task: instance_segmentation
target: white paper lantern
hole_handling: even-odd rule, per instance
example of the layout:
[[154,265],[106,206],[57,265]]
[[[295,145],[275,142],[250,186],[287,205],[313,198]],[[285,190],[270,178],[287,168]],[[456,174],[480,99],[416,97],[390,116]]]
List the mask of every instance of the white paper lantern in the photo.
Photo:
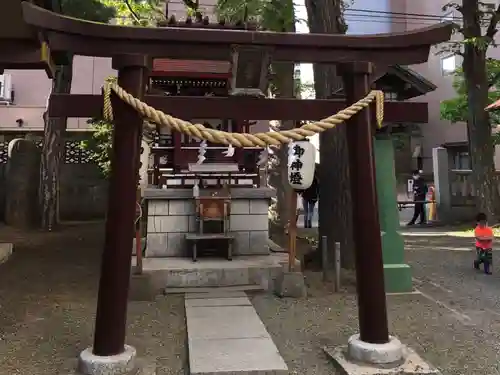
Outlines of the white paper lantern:
[[151,150],[149,145],[145,140],[141,141],[141,146],[140,163],[141,163],[139,171],[139,186],[142,192],[147,186],[148,184],[148,173],[147,175],[149,165],[149,161]]
[[313,144],[307,141],[297,141],[289,144],[288,167],[288,180],[291,186],[295,190],[305,190],[312,185],[314,178],[316,151],[316,149]]

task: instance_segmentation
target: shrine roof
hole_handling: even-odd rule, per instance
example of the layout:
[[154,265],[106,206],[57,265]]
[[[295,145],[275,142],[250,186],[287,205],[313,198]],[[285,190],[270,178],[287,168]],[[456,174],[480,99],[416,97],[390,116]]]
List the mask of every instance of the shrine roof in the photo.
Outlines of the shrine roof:
[[[385,92],[396,92],[398,95],[398,100],[406,100],[426,94],[435,90],[437,86],[420,74],[405,66],[397,65],[392,65],[388,67],[375,67],[379,68],[374,72],[372,82],[373,88],[381,90]],[[344,94],[342,86],[342,81],[340,77],[338,77],[338,87],[334,94],[334,98],[343,98]]]
[[180,27],[178,23],[173,27],[159,27],[153,28],[110,25],[80,20],[51,12],[25,1],[22,5],[24,18],[27,23],[43,31],[51,48],[70,51],[76,54],[95,56],[111,56],[119,54],[142,54],[151,56],[187,59],[229,60],[233,45],[254,46],[269,49],[274,61],[333,63],[355,61],[364,61],[387,65],[398,64],[406,65],[425,62],[428,58],[430,46],[449,40],[453,26],[451,22],[440,23],[429,27],[401,33],[365,35],[304,34],[250,30],[239,30],[199,27]]

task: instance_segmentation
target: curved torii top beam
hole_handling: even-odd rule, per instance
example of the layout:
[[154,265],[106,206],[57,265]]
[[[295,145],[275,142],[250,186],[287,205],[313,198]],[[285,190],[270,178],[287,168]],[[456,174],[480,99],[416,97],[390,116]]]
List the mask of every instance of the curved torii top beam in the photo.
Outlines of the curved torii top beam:
[[[45,69],[50,78],[52,75],[54,67],[51,59],[50,52],[46,45],[41,45],[36,31],[24,22],[22,12],[21,4],[19,0],[2,0],[2,11],[0,14],[0,74],[5,69]],[[37,4],[47,8],[51,5],[49,0],[31,0]]]
[[305,34],[239,30],[223,30],[169,27],[152,28],[109,25],[81,20],[57,14],[24,1],[22,5],[25,22],[43,31],[52,50],[66,50],[76,54],[107,57],[120,54],[142,54],[154,57],[163,57],[191,59],[229,60],[232,45],[260,46],[269,49],[274,61],[337,63],[341,62],[364,61],[385,65],[396,64],[402,65],[427,62],[430,46],[450,40],[453,24],[448,22],[403,33],[348,36],[347,35]]

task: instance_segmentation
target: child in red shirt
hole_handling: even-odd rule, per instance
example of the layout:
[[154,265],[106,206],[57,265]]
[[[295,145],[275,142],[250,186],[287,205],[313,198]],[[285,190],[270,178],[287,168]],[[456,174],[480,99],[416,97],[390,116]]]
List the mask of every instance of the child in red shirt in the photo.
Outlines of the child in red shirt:
[[487,216],[483,213],[479,213],[477,216],[477,225],[474,231],[476,242],[475,242],[477,257],[474,263],[474,268],[479,269],[481,264],[484,264],[484,273],[491,275],[491,271],[490,267],[492,264],[492,245],[494,236],[492,228],[487,225]]

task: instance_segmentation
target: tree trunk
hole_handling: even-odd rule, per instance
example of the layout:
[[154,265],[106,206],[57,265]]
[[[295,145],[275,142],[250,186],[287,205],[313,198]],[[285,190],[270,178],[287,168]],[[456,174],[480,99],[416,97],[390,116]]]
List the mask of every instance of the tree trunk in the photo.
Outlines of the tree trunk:
[[[61,160],[64,149],[64,136],[66,128],[66,118],[49,118],[47,114],[44,114],[44,138],[41,162],[40,185],[41,225],[42,229],[49,231],[54,230],[58,224],[59,183],[60,165]],[[58,66],[53,80],[52,93],[70,94],[72,79],[72,64],[68,65]]]
[[[320,183],[319,214],[319,239],[326,235],[329,250],[333,253],[335,241],[341,243],[341,260],[343,268],[354,269],[354,264],[352,212],[349,173],[348,153],[345,124],[343,124],[320,134],[320,160],[319,179]],[[308,15],[310,33],[323,33],[334,34],[345,33],[346,27],[343,20],[341,0],[306,0],[305,3]],[[332,94],[341,87],[341,80],[336,75],[336,67],[322,64],[314,64],[314,74],[316,98],[320,99],[331,98]],[[315,263],[321,263],[321,252],[319,249],[314,256]]]
[[[281,229],[285,227],[292,214],[289,210],[289,198],[292,191],[288,181],[288,149],[287,145],[283,145],[274,151],[276,152],[273,170],[270,172],[273,176],[272,181],[273,186],[276,190],[275,222]],[[295,97],[294,63],[277,63],[273,65],[275,72],[276,97],[287,98],[291,98]],[[296,122],[287,120],[280,123],[279,130],[289,130],[294,128]]]
[[[493,221],[498,218],[498,214],[500,199],[498,188],[498,181],[495,174],[494,157],[495,150],[491,131],[492,131],[488,112],[484,110],[488,103],[488,93],[489,89],[486,66],[486,50],[473,43],[465,43],[463,61],[464,77],[467,89],[468,111],[468,118],[467,122],[472,171],[473,184],[476,194],[476,206],[478,211],[483,212]],[[481,23],[478,8],[478,0],[463,0],[464,37],[468,39],[481,35]]]

